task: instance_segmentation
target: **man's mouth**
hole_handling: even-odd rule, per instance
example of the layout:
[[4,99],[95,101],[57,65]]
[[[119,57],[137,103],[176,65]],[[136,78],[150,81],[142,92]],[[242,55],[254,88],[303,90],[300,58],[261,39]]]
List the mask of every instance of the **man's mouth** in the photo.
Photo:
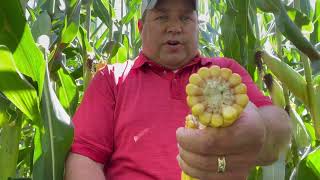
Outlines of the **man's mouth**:
[[167,44],[171,46],[174,46],[182,44],[180,42],[180,41],[173,40],[169,40],[168,42],[167,40]]

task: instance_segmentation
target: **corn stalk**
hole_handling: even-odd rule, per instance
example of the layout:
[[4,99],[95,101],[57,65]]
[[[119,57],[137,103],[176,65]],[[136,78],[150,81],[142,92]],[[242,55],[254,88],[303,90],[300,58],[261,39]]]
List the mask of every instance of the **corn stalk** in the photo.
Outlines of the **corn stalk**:
[[[0,111],[0,117],[2,113],[3,117],[9,118],[7,120],[0,129],[0,178],[1,180],[5,180],[9,178],[10,177],[16,177],[16,168],[18,160],[20,139],[22,119],[21,113],[15,117],[11,115],[8,116],[8,112],[4,111]],[[10,119],[10,117],[14,118],[16,119]]]
[[318,141],[320,141],[320,105],[320,98],[319,91],[317,94],[317,89],[314,84],[313,82],[312,75],[312,71],[309,59],[305,55],[301,53],[301,59],[303,63],[304,67],[306,80],[307,84],[308,98],[309,106],[309,110],[311,114],[312,119],[315,130],[315,134]]

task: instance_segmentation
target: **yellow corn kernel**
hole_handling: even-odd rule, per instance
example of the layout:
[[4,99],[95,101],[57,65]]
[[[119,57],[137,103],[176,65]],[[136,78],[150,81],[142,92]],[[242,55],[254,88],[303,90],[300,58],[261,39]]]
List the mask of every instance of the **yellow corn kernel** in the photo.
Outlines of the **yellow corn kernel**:
[[238,116],[240,115],[243,110],[243,107],[237,104],[234,104],[231,106],[237,110]]
[[219,66],[214,65],[210,67],[209,70],[212,77],[218,77],[220,75],[221,71]]
[[235,119],[233,120],[224,120],[224,122],[222,126],[221,125],[222,128],[230,126],[237,120]]
[[185,126],[185,127],[195,129],[199,128],[198,127],[197,121],[196,121],[194,116],[190,114],[187,116],[186,115]]
[[201,78],[205,80],[209,78],[210,76],[210,72],[208,68],[207,67],[203,67],[199,69],[197,73],[198,73]]
[[205,108],[205,106],[203,104],[199,103],[195,105],[194,105],[191,110],[193,115],[194,115],[198,116],[204,112]]
[[221,77],[226,80],[228,80],[232,73],[232,71],[228,68],[221,68]]
[[229,81],[229,82],[232,88],[233,87],[239,85],[242,81],[242,79],[240,75],[236,73],[234,73],[230,76]]
[[225,122],[226,120],[229,121],[233,121],[237,118],[237,114],[238,114],[237,110],[231,106],[226,106],[222,108],[222,114]]
[[235,97],[236,103],[241,106],[244,107],[248,104],[249,100],[248,96],[245,94],[237,94]]
[[234,93],[237,94],[246,94],[247,92],[247,88],[245,84],[242,83],[240,84],[235,87],[234,88]]
[[194,95],[192,96],[202,95],[203,93],[202,89],[196,85],[192,84],[189,83],[186,87],[186,91],[187,95],[191,96]]
[[219,114],[213,114],[211,119],[210,126],[215,127],[221,127],[223,124],[223,117]]
[[202,78],[201,78],[199,74],[193,73],[195,74],[192,74],[189,78],[189,82],[198,86],[202,86],[204,82]]
[[187,103],[189,107],[192,107],[201,101],[201,98],[198,96],[187,96]]
[[211,120],[212,114],[208,112],[205,112],[199,115],[199,119],[200,123],[206,126],[209,124],[210,124]]

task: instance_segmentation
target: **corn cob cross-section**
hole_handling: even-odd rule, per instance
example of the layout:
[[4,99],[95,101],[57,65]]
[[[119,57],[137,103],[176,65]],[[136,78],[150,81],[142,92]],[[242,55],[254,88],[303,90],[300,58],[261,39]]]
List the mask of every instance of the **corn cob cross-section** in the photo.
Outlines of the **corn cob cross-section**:
[[[190,108],[192,114],[190,114],[186,117],[185,126],[188,128],[192,128],[197,129],[203,127],[226,127],[232,125],[238,118],[249,101],[247,94],[247,89],[246,85],[242,83],[242,79],[240,75],[232,72],[229,68],[221,68],[218,66],[214,65],[209,68],[205,67],[200,68],[197,73],[193,73],[189,78],[189,83],[186,87],[187,99],[187,103]],[[181,177],[182,180],[198,180],[193,178],[182,172]]]
[[197,73],[192,74],[189,79],[189,83],[186,87],[187,99],[188,106],[190,107],[192,114],[201,124],[205,126],[218,127],[226,127],[231,125],[239,116],[243,109],[247,104],[249,100],[247,94],[247,89],[246,85],[242,83],[242,79],[240,75],[232,72],[229,68],[221,68],[218,66],[214,65],[209,68],[205,67],[200,68]]

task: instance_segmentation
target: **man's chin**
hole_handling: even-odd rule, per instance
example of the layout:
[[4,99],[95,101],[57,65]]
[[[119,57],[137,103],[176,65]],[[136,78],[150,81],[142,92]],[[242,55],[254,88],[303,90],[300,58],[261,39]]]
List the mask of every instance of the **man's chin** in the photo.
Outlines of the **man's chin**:
[[171,55],[167,55],[161,56],[161,61],[162,59],[163,63],[168,64],[166,65],[176,69],[177,68],[179,68],[188,63],[186,58],[188,58],[184,55],[178,54],[169,54]]

